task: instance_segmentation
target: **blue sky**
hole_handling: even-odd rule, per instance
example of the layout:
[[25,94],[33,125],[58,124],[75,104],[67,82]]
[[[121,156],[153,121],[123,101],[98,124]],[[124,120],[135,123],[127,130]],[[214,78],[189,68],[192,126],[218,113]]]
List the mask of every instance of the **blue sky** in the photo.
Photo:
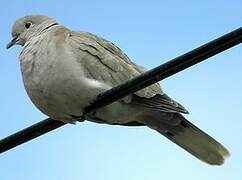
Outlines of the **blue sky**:
[[[224,52],[202,63],[173,76],[161,82],[162,86],[166,93],[184,105],[191,114],[186,117],[228,147],[232,156],[220,167],[210,166],[201,162],[154,131],[147,128],[132,128],[102,125],[86,122],[75,125],[68,125],[0,155],[0,179],[5,180],[31,180],[54,179],[63,180],[70,179],[129,180],[133,179],[144,180],[150,179],[154,180],[167,179],[173,180],[180,179],[192,180],[213,179],[225,180],[242,178],[241,166],[242,162],[242,147],[241,143],[242,131],[242,93],[242,49],[241,45]],[[89,31],[104,37],[114,42],[126,52],[133,61],[148,68],[152,68],[209,41],[241,26],[242,22],[242,1],[238,0],[228,1],[209,0],[199,1],[161,1],[157,0],[141,1],[135,0],[131,1],[125,0],[117,2],[109,0],[77,1],[23,1],[2,0],[1,4],[0,53],[0,64],[1,100],[0,104],[1,114],[0,139],[47,117],[35,108],[26,94],[22,82],[18,58],[21,48],[17,47],[7,51],[5,47],[10,38],[11,26],[16,19],[27,14],[43,14],[54,18],[71,29]]]

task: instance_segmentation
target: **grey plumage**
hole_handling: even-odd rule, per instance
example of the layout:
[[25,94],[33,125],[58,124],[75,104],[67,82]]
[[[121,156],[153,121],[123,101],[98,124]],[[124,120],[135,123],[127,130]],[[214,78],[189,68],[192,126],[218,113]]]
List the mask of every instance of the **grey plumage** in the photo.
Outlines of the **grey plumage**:
[[[22,45],[23,49],[20,56],[21,69],[26,90],[32,101],[42,112],[54,119],[70,123],[75,122],[77,118],[82,116],[82,112],[85,107],[95,100],[96,96],[101,93],[128,80],[145,72],[145,68],[135,64],[116,46],[112,43],[100,37],[90,33],[72,31],[61,25],[53,19],[46,16],[34,15],[36,16],[26,16],[16,21],[12,31],[13,40],[8,44],[8,48],[16,44]],[[229,154],[225,147],[184,118],[180,113],[188,113],[186,109],[180,104],[173,100],[162,91],[159,84],[156,83],[129,96],[112,104],[99,109],[87,115],[87,120],[100,123],[129,126],[147,126],[157,131],[201,160],[210,164],[215,164],[220,165]]]

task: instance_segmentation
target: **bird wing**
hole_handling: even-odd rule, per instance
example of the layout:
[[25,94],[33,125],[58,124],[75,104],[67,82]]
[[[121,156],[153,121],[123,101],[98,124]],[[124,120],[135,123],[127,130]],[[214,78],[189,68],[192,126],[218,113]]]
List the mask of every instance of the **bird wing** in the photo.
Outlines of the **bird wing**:
[[[122,50],[109,41],[102,38],[91,33],[85,32],[80,32],[70,31],[69,37],[70,39],[70,44],[74,50],[78,49],[82,53],[78,53],[77,59],[82,66],[85,74],[88,78],[94,79],[105,83],[113,87],[117,86],[145,72],[146,69],[132,62],[126,54],[122,52]],[[152,85],[145,88],[134,93],[134,98],[132,98],[132,103],[144,106],[148,108],[156,109],[160,111],[171,112],[187,112],[184,107],[177,103],[166,95],[163,92],[159,84],[156,83]]]

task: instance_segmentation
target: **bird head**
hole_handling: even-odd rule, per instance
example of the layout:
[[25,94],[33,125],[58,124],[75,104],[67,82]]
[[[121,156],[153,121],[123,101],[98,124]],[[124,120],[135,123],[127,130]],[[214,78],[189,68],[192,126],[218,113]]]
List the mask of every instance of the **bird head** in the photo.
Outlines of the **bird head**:
[[14,24],[12,28],[12,40],[8,43],[6,48],[8,49],[13,46],[16,45],[18,45],[25,46],[23,45],[33,37],[40,35],[43,32],[50,27],[58,24],[55,20],[46,16],[40,15],[28,15],[30,16],[25,16],[17,20]]

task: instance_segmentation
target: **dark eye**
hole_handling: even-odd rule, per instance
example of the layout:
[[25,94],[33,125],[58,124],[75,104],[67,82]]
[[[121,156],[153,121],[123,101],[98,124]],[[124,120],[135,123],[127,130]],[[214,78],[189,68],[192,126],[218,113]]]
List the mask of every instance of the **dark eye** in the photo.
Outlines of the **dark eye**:
[[27,22],[26,24],[25,22],[25,28],[27,29],[33,24],[31,22]]

